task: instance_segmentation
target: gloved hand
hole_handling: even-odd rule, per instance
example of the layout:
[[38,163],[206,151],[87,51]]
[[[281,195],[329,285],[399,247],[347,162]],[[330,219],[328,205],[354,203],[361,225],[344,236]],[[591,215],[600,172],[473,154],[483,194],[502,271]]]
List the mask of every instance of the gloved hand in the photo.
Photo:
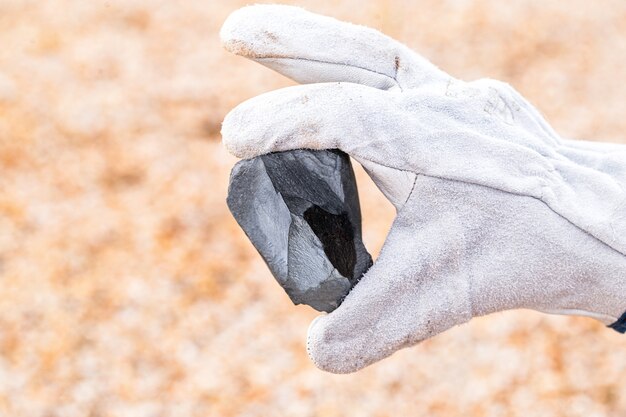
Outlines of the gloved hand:
[[345,23],[288,6],[250,6],[232,13],[221,30],[222,44],[230,51],[255,60],[299,82],[316,84],[286,88],[256,97],[238,106],[225,118],[222,129],[224,145],[237,157],[249,158],[270,152],[305,148],[320,149],[339,148],[361,163],[398,212],[379,258],[338,309],[313,321],[308,330],[308,354],[319,368],[337,373],[354,372],[397,351],[478,316],[508,309],[527,308],[550,313],[589,316],[622,331],[626,329],[626,211],[626,146],[564,140],[557,135],[533,106],[507,84],[489,79],[467,82],[453,78],[402,45],[372,29]]

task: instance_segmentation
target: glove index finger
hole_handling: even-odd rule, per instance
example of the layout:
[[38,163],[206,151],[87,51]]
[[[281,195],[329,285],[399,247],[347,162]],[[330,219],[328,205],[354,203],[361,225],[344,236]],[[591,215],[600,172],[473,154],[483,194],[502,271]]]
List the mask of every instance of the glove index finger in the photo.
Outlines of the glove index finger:
[[342,81],[361,84],[384,90],[416,86],[432,79],[445,79],[446,75],[425,59],[419,56],[400,43],[373,29],[340,21],[330,17],[314,14],[297,7],[280,5],[256,5],[242,8],[232,13],[221,28],[220,35],[224,47],[231,52],[254,60],[300,83],[312,83]]
[[303,86],[289,87],[263,94],[248,100],[234,108],[224,119],[221,130],[223,142],[229,152],[238,157],[246,159],[269,153],[297,149],[340,149],[349,154],[358,143],[370,135],[361,120],[366,119],[369,106],[363,103],[377,103],[382,106],[387,99],[388,93],[365,86],[348,83],[325,83]]

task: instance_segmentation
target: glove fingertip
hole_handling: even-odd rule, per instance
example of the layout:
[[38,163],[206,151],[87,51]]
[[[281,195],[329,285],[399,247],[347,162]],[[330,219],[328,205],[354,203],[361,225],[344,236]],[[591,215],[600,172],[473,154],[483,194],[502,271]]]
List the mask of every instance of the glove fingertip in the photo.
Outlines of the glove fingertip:
[[356,372],[367,365],[348,356],[350,350],[344,348],[343,344],[336,342],[332,335],[331,327],[328,326],[328,316],[319,316],[311,322],[308,330],[307,339],[307,352],[309,357],[316,367],[324,371],[336,374],[344,374]]
[[269,46],[275,43],[275,37],[268,28],[268,24],[273,23],[275,24],[288,16],[303,12],[304,10],[295,6],[277,5],[250,5],[238,9],[231,13],[223,24],[219,34],[222,45],[228,51],[235,54],[249,58],[261,58],[263,54],[260,50],[273,49]]

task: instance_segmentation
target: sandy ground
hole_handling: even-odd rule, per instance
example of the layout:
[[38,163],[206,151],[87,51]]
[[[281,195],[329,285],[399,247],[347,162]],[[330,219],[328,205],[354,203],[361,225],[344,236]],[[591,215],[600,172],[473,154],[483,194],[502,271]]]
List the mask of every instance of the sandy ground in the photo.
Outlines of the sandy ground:
[[[626,416],[626,338],[588,319],[547,316],[525,311],[504,313],[476,320],[355,374],[339,376],[319,372],[307,359],[304,346],[307,325],[316,313],[305,306],[293,307],[227,212],[225,201],[228,173],[235,160],[220,146],[220,122],[230,107],[261,92],[291,84],[267,69],[222,52],[216,34],[223,19],[243,1],[71,0],[0,0],[0,415],[25,417],[120,416],[144,417],[177,416]],[[468,80],[488,76],[509,81],[534,103],[564,136],[626,142],[626,82],[626,4],[623,0],[517,1],[486,0],[354,1],[293,2],[309,9],[375,27],[399,38],[454,75]],[[394,213],[391,207],[359,169],[366,243],[376,254]]]

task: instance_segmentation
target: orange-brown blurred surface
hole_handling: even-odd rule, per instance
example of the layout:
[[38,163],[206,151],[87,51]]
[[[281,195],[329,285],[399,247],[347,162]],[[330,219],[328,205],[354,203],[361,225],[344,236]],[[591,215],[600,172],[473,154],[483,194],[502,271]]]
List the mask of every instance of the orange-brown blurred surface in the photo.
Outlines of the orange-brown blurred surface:
[[[229,171],[235,160],[220,146],[220,121],[232,106],[257,94],[291,83],[262,67],[221,51],[217,33],[224,18],[245,1],[73,0],[0,0],[0,416],[117,416],[481,416],[626,416],[626,338],[588,319],[546,316],[531,312],[510,312],[478,319],[353,375],[337,376],[318,371],[307,358],[304,345],[307,326],[316,313],[306,306],[293,307],[226,210],[225,199]],[[292,1],[308,9],[377,28],[407,43],[456,77],[471,79],[488,76],[508,81],[535,104],[564,136],[626,142],[626,4],[623,0],[517,1],[485,0],[356,1]],[[382,243],[394,211],[359,168],[366,245],[376,254]]]

